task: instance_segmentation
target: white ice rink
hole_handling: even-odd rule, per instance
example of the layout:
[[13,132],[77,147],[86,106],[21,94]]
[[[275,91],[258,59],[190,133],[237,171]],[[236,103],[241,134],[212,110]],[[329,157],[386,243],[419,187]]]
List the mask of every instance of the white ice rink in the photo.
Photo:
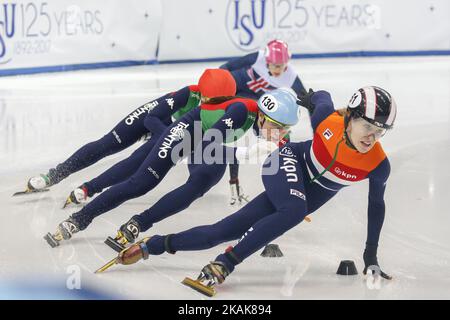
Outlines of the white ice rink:
[[[450,57],[316,59],[292,61],[306,87],[331,91],[336,107],[344,106],[357,87],[376,85],[386,88],[396,99],[399,110],[395,129],[383,138],[382,143],[391,161],[392,171],[386,191],[386,217],[381,237],[378,256],[382,269],[395,277],[391,282],[382,281],[380,289],[369,289],[361,273],[363,266],[362,257],[367,229],[367,182],[344,190],[312,216],[312,223],[304,222],[277,240],[285,256],[280,258],[265,259],[256,254],[240,265],[219,289],[216,299],[450,299],[450,186]],[[90,179],[130,153],[135,147],[108,158],[70,177],[46,193],[12,198],[13,192],[23,189],[29,177],[41,173],[65,159],[82,145],[103,135],[135,107],[167,92],[195,82],[204,68],[220,65],[199,63],[150,66],[0,78],[0,284],[19,282],[39,286],[50,281],[64,289],[68,278],[78,267],[81,271],[81,287],[97,289],[120,298],[155,299],[207,299],[179,282],[186,276],[195,277],[203,266],[226,248],[226,244],[201,252],[180,252],[175,255],[164,254],[132,266],[117,266],[98,276],[92,272],[115,255],[103,242],[107,236],[114,235],[118,226],[151,205],[165,193],[183,183],[188,175],[184,165],[177,166],[156,189],[142,197],[128,202],[95,220],[86,231],[75,235],[73,240],[53,249],[41,238],[77,209],[61,209],[65,199],[73,188]],[[229,191],[227,176],[207,194],[185,211],[158,224],[149,233],[166,234],[184,230],[193,226],[215,222],[236,210],[228,205]],[[241,166],[240,179],[245,191],[253,197],[263,190],[258,168]],[[355,259],[360,274],[352,278],[335,275],[340,260]],[[295,128],[293,140],[307,139],[312,133],[305,112],[301,124]]]

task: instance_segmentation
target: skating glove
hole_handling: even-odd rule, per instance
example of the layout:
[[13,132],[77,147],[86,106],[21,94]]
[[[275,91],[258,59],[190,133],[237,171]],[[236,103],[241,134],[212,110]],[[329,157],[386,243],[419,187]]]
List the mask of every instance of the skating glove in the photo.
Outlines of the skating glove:
[[312,97],[315,92],[314,93],[313,89],[309,89],[309,91],[303,90],[302,91],[297,97],[297,104],[307,109],[310,115],[314,112],[315,106],[311,100]]
[[144,240],[132,245],[126,249],[119,253],[118,258],[117,256],[117,261],[119,264],[128,265],[133,264],[141,260],[142,259],[147,260],[149,255],[145,240],[149,240],[146,237]]
[[365,269],[364,267],[363,274],[366,275],[367,271],[370,266],[376,266],[381,269],[380,270],[380,276],[384,278],[384,279],[391,280],[392,276],[388,275],[382,271],[377,260],[377,248],[378,247],[374,246],[367,245],[363,255],[363,259],[365,264]]

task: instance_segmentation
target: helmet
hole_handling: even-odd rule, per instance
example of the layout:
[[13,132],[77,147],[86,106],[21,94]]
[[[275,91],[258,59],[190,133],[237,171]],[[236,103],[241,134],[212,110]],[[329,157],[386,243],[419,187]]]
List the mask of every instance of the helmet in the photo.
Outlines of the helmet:
[[296,95],[292,89],[288,88],[280,88],[267,92],[259,98],[258,103],[259,110],[266,116],[275,122],[283,126],[292,126],[298,123],[300,115],[300,111],[299,106],[296,102],[297,100]]
[[236,83],[232,75],[228,70],[220,69],[206,69],[201,76],[199,80],[198,85],[200,91],[203,96],[210,98],[221,96],[234,96],[236,93]]
[[291,55],[288,49],[288,44],[281,40],[271,40],[267,45],[265,49],[265,54],[266,62],[269,64],[284,64],[288,63],[289,60]]
[[364,87],[355,92],[348,103],[347,109],[350,113],[349,118],[356,118],[360,117],[372,124],[378,127],[386,129],[390,129],[393,127],[397,112],[397,107],[395,102],[391,95],[384,89],[374,86],[367,86],[369,87]]

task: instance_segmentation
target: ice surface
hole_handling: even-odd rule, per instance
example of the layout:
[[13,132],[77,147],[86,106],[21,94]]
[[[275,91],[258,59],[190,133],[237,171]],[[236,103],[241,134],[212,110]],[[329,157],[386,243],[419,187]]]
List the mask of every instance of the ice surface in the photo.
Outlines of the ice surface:
[[[379,248],[379,260],[383,269],[394,276],[394,280],[381,283],[381,289],[369,289],[361,274],[353,278],[335,275],[340,260],[355,260],[358,270],[362,272],[362,253],[366,236],[367,182],[344,190],[312,216],[312,222],[301,224],[275,241],[285,254],[282,258],[263,258],[256,254],[240,265],[218,290],[218,299],[385,299],[450,298],[450,212],[449,207],[450,189],[447,183],[450,179],[450,57],[419,57],[414,58],[371,58],[294,60],[294,65],[305,85],[312,88],[329,90],[332,94],[336,107],[343,106],[357,88],[367,85],[377,85],[388,89],[396,99],[399,108],[396,127],[383,138],[383,145],[391,161],[392,170],[386,193],[386,217]],[[124,298],[153,299],[204,299],[200,294],[180,284],[185,276],[195,277],[203,266],[226,248],[228,243],[202,252],[180,252],[175,255],[161,255],[132,266],[118,266],[98,276],[92,272],[115,255],[104,243],[104,238],[114,234],[117,227],[131,216],[149,207],[165,193],[177,186],[188,177],[185,165],[177,166],[156,189],[142,197],[128,202],[97,219],[88,229],[57,248],[51,249],[42,237],[76,209],[61,209],[65,198],[74,187],[98,174],[129,154],[135,147],[105,159],[91,167],[71,176],[47,193],[11,198],[12,193],[23,189],[29,176],[44,172],[67,157],[80,146],[102,136],[135,107],[167,92],[195,82],[204,68],[218,66],[219,62],[138,67],[0,78],[0,240],[0,283],[19,281],[26,284],[41,286],[49,283],[65,290],[66,281],[78,267],[81,271],[81,287],[95,289]],[[229,205],[228,172],[223,180],[206,195],[185,211],[158,224],[150,231],[161,234],[177,232],[196,225],[212,223],[237,210]],[[254,166],[241,167],[240,179],[245,191],[253,197],[262,191],[258,168]],[[307,139],[311,134],[307,116],[303,113],[301,124],[294,129],[293,140]]]

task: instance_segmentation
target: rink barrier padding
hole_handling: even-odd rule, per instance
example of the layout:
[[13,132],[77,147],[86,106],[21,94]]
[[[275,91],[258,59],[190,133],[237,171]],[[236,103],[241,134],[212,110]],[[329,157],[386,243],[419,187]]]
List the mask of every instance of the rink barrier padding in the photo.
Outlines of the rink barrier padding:
[[[420,50],[418,51],[363,51],[341,52],[325,53],[303,54],[292,54],[292,59],[326,58],[336,58],[359,57],[385,57],[408,56],[443,56],[450,55],[450,50]],[[193,63],[226,61],[238,57],[234,56],[229,57],[221,57],[198,59],[191,59],[169,60],[158,60],[157,64]]]
[[143,65],[147,65],[158,64],[157,60],[131,61],[106,62],[98,63],[78,64],[55,66],[48,66],[28,68],[9,69],[5,70],[0,70],[0,76],[23,75],[28,74],[32,74],[52,72],[61,72],[82,70],[91,69],[116,68],[114,67],[125,67]]
[[[52,72],[61,72],[83,70],[136,66],[145,65],[166,64],[189,63],[214,62],[224,61],[237,57],[216,57],[218,58],[197,59],[175,60],[157,61],[159,60],[130,61],[108,62],[84,64],[79,64],[56,66],[51,66],[28,68],[24,68],[0,70],[0,76],[7,76],[33,74]],[[293,54],[291,59],[327,58],[337,58],[360,57],[387,57],[410,56],[445,56],[450,55],[450,50],[427,50],[425,51],[365,51],[349,52],[329,53],[307,54]]]

